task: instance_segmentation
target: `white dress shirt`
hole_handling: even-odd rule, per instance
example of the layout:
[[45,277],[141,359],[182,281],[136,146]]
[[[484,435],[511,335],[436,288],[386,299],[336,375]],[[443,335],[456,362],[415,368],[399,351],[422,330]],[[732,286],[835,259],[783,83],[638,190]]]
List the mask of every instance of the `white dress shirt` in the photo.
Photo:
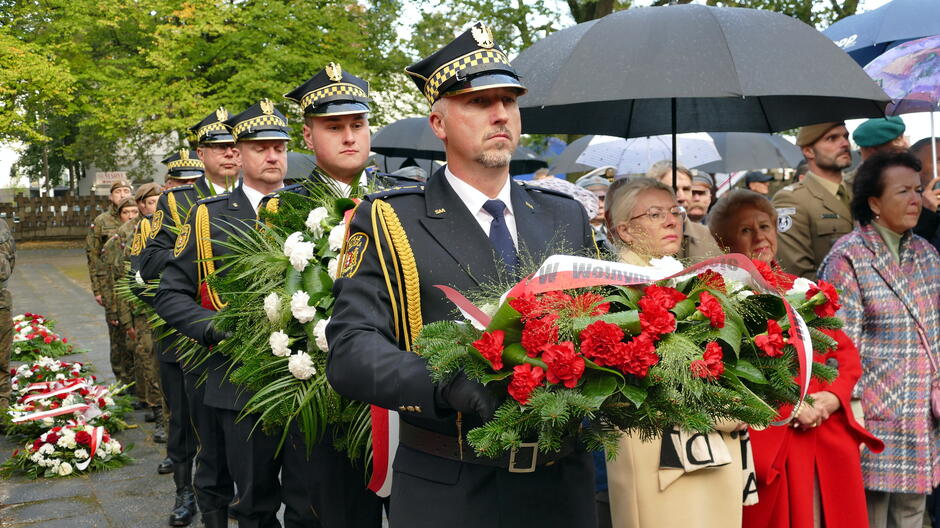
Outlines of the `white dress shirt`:
[[[469,184],[460,179],[451,172],[449,166],[445,166],[444,174],[447,181],[464,204],[478,222],[484,233],[488,238],[493,217],[482,207],[490,198]],[[496,198],[502,201],[505,205],[505,222],[514,244],[518,250],[517,232],[511,199],[511,178],[508,177]]]
[[252,207],[256,214],[261,201],[264,198],[265,194],[258,191],[243,183],[242,188]]

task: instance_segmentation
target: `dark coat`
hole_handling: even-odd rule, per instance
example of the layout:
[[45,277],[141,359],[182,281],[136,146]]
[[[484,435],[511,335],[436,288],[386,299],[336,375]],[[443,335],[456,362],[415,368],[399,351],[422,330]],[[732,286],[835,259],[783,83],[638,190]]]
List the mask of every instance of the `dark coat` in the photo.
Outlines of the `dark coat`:
[[[487,235],[445,179],[441,169],[425,185],[415,183],[368,196],[357,208],[348,231],[347,247],[341,261],[341,277],[334,284],[336,301],[327,336],[331,346],[326,373],[335,390],[348,397],[398,411],[402,420],[418,427],[453,436],[457,434],[455,413],[441,409],[435,400],[436,390],[423,359],[408,350],[398,341],[386,280],[391,280],[393,292],[398,287],[394,272],[386,277],[376,248],[389,258],[385,232],[373,232],[372,210],[380,200],[391,206],[399,219],[414,256],[420,289],[420,313],[423,324],[455,318],[455,308],[434,285],[446,285],[464,292],[499,283],[507,285],[513,278],[502,272]],[[513,526],[594,526],[595,518],[592,460],[580,450],[550,466],[539,467],[534,473],[520,474],[493,467],[448,460],[400,445],[395,459],[390,518],[392,526]],[[586,214],[581,204],[564,194],[510,182],[521,262],[538,262],[554,253],[597,253]],[[463,433],[482,423],[479,416],[463,416]],[[359,251],[348,251],[353,240],[360,242]]]

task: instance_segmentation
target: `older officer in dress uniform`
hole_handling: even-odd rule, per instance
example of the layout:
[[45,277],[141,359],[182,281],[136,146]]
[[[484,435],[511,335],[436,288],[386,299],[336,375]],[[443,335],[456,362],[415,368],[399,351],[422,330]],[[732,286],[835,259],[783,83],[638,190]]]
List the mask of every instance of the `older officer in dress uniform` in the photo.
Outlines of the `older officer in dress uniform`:
[[819,266],[835,241],[852,230],[853,226],[850,208],[851,196],[851,186],[843,182],[843,170],[850,166],[851,160],[848,131],[842,122],[829,122],[801,127],[797,137],[797,144],[802,149],[809,171],[802,181],[785,186],[774,195],[772,202],[778,213],[779,248],[778,255],[780,263],[785,271],[814,281]]
[[[155,307],[159,315],[180,333],[209,348],[225,338],[210,322],[213,312],[224,307],[218,296],[206,279],[217,271],[214,258],[226,254],[224,244],[233,228],[251,229],[256,219],[256,211],[264,196],[282,187],[287,166],[286,145],[289,139],[288,120],[266,99],[224,122],[236,140],[243,166],[243,181],[230,193],[200,200],[181,229],[155,299]],[[281,488],[278,477],[281,467],[280,455],[276,455],[278,439],[254,429],[258,418],[252,415],[238,419],[251,394],[233,384],[228,378],[229,360],[223,356],[210,353],[204,363],[207,377],[203,402],[212,411],[198,421],[214,420],[222,434],[210,440],[200,435],[201,450],[225,453],[229,471],[237,487],[237,496],[230,509],[241,527],[280,527],[276,516],[281,504]],[[208,526],[227,526],[226,505],[215,502],[213,511],[203,507],[203,521]],[[304,516],[294,511],[299,505],[289,503],[285,519]],[[197,423],[200,433],[205,429],[202,423]]]
[[[204,368],[184,369],[178,358],[175,342],[180,336],[174,332],[158,341],[157,352],[161,381],[169,410],[167,452],[177,491],[169,521],[171,525],[184,526],[190,523],[196,512],[192,493],[203,512],[211,512],[226,508],[234,496],[234,487],[224,452],[208,447],[196,451],[200,438],[208,446],[216,445],[212,439],[223,435],[212,415],[212,411],[204,405],[204,386],[198,382]],[[241,160],[235,146],[235,139],[222,123],[230,116],[224,108],[218,108],[189,129],[196,138],[196,151],[182,150],[163,160],[168,169],[167,179],[188,183],[181,185],[174,185],[163,193],[158,201],[150,236],[146,238],[139,258],[139,270],[143,280],[158,280],[171,256],[179,232],[187,222],[193,205],[199,200],[227,190],[237,178]],[[192,472],[195,457],[195,478]]]
[[[391,527],[534,526],[595,527],[592,458],[573,443],[555,455],[536,454],[532,448],[520,449],[511,465],[509,455],[498,459],[478,458],[466,440],[466,433],[492,415],[499,401],[479,384],[462,375],[438,386],[431,382],[425,362],[411,351],[411,339],[425,323],[448,319],[455,310],[434,285],[443,284],[465,291],[518,276],[519,253],[537,260],[555,251],[596,253],[584,207],[567,195],[515,184],[509,177],[508,164],[520,136],[520,117],[516,99],[526,91],[503,52],[494,46],[491,30],[478,23],[442,49],[406,70],[432,105],[430,126],[444,142],[448,163],[424,184],[405,185],[369,196],[358,206],[350,225],[339,278],[335,284],[336,303],[327,334],[331,346],[327,374],[335,389],[348,397],[398,411],[402,418],[391,493],[390,519]],[[398,306],[401,317],[391,315]]]

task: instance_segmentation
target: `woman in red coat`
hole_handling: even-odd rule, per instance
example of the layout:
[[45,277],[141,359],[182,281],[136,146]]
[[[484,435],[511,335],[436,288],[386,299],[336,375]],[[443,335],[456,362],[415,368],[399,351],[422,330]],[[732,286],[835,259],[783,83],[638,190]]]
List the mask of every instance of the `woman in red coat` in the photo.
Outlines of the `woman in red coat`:
[[[805,402],[796,418],[789,425],[772,427],[751,433],[759,502],[744,508],[743,527],[810,528],[822,526],[829,528],[855,528],[868,526],[867,510],[860,463],[860,445],[879,453],[884,445],[856,422],[850,404],[852,390],[861,375],[861,363],[855,346],[842,330],[825,332],[837,341],[838,347],[823,354],[814,354],[814,360],[838,369],[838,376],[831,384],[813,379],[808,390],[813,403]],[[777,245],[777,214],[767,197],[750,191],[734,190],[722,196],[709,215],[709,227],[719,244],[729,252],[740,253],[770,265],[782,292],[807,288],[811,283],[782,271],[775,261]],[[780,416],[789,416],[790,407],[780,410]]]

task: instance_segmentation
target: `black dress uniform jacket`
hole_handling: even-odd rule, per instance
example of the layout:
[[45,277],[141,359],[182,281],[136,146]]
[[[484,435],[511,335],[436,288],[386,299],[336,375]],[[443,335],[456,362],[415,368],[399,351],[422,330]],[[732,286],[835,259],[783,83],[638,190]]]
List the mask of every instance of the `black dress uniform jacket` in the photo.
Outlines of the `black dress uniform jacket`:
[[[379,263],[378,250],[388,255],[384,234],[373,232],[372,210],[380,200],[391,206],[397,214],[414,255],[419,281],[422,324],[455,318],[455,308],[434,285],[446,285],[463,292],[498,282],[507,283],[486,233],[447,182],[442,168],[424,184],[407,185],[367,197],[358,207],[351,222],[340,277],[333,287],[337,299],[327,332],[330,348],[327,371],[330,384],[344,396],[401,412],[401,420],[423,429],[457,437],[456,414],[443,409],[435,400],[436,386],[432,383],[424,361],[397,342],[386,279],[397,289],[394,274],[386,274]],[[592,461],[581,449],[549,466],[541,466],[533,473],[511,473],[506,469],[446,459],[400,445],[395,459],[390,514],[392,527],[486,526],[501,527],[541,526],[592,527],[596,524]],[[584,207],[566,195],[510,182],[512,207],[516,223],[520,261],[525,263],[530,256],[535,263],[554,253],[597,254]],[[482,423],[479,416],[463,416],[463,433]],[[349,251],[352,241],[357,241],[354,255]]]
[[[178,237],[172,257],[167,262],[154,303],[157,313],[174,329],[204,346],[215,345],[207,339],[207,329],[214,311],[203,307],[200,293],[199,266],[197,253],[198,231],[196,226],[199,206],[205,206],[208,211],[212,256],[218,257],[228,253],[223,244],[234,227],[241,229],[250,228],[255,221],[256,215],[240,184],[233,192],[200,200],[190,213],[188,221],[182,229],[190,234]],[[240,411],[251,395],[228,380],[227,373],[229,362],[217,354],[211,354],[204,364],[207,374],[205,403],[213,407]]]

